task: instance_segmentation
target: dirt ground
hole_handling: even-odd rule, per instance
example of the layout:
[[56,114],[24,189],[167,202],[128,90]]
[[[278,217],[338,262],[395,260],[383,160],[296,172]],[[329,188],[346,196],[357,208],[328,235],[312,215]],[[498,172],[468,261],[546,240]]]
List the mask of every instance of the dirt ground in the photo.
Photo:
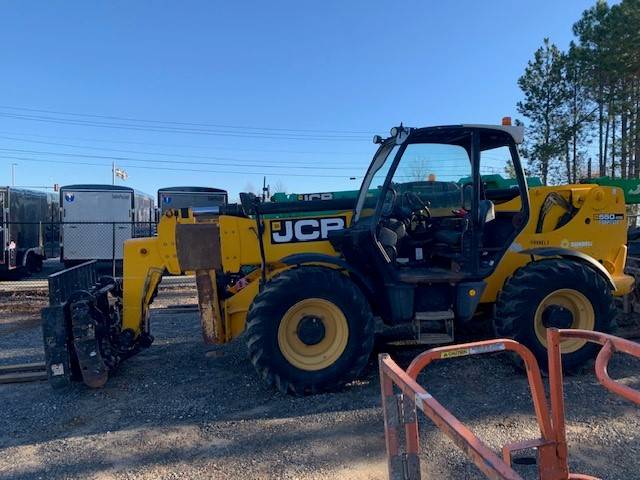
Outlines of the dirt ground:
[[[208,346],[203,343],[195,310],[163,307],[194,302],[194,293],[171,289],[162,291],[151,323],[157,340],[151,348],[126,362],[105,388],[93,391],[78,385],[64,392],[53,391],[46,382],[0,385],[0,479],[193,479],[387,479],[383,426],[376,365],[373,357],[361,379],[341,392],[302,398],[285,397],[262,385],[248,362],[242,339],[225,346]],[[515,371],[507,359],[499,356],[457,359],[430,367],[420,380],[444,404],[494,448],[513,440],[536,437],[537,432],[525,377]],[[603,391],[589,369],[566,379],[571,465],[574,470],[614,480],[640,479],[640,409]],[[45,298],[38,295],[22,297],[16,293],[8,300],[21,308],[3,310],[0,298],[0,366],[42,359],[41,335],[37,313]],[[423,478],[448,480],[485,478],[427,419],[420,423]],[[611,375],[640,388],[640,362],[626,358],[614,358]],[[404,367],[419,350],[394,350],[392,354]],[[536,478],[536,466],[518,466],[524,478]]]

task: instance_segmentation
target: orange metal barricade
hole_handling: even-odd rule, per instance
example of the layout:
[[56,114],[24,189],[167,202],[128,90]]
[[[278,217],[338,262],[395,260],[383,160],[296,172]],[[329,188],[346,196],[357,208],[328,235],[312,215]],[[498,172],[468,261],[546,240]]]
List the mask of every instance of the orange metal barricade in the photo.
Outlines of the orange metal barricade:
[[[405,372],[386,353],[379,356],[381,386],[389,476],[391,480],[420,480],[419,442],[417,414],[418,409],[424,413],[460,448],[489,479],[522,480],[521,476],[511,467],[512,452],[536,448],[538,453],[538,471],[540,480],[598,480],[594,477],[569,473],[568,454],[565,427],[565,414],[560,343],[563,339],[576,338],[603,345],[595,361],[596,376],[602,385],[610,391],[640,405],[640,392],[611,379],[607,372],[608,362],[616,351],[640,358],[640,344],[604,333],[573,329],[560,329],[551,328],[547,330],[549,367],[550,409],[546,399],[540,369],[535,358],[529,349],[514,340],[500,339],[435,348],[422,353],[413,360]],[[415,380],[421,371],[434,361],[463,356],[492,353],[509,350],[520,356],[525,365],[536,418],[540,429],[540,437],[526,441],[513,443],[503,446],[501,458],[486,445],[468,428],[446,409]]]

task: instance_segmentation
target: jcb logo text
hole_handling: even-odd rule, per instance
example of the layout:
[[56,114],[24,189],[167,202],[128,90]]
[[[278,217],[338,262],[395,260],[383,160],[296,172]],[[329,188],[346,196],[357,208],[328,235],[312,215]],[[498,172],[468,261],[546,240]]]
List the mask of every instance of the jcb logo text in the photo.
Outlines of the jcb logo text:
[[343,216],[339,217],[317,218],[310,218],[283,220],[273,220],[270,222],[272,243],[279,244],[285,243],[304,242],[326,240],[330,231],[340,230],[344,228],[346,223],[346,217]]

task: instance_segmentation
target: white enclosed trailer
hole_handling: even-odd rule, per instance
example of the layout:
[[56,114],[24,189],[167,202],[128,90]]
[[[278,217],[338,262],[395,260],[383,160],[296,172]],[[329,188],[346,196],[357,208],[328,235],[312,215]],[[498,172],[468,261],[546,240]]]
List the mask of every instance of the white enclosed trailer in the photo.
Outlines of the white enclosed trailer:
[[227,191],[222,189],[207,187],[179,186],[177,187],[168,187],[159,189],[157,199],[159,211],[161,214],[170,209],[192,208],[205,207],[213,207],[227,205]]
[[131,238],[154,235],[154,198],[129,187],[109,185],[83,185],[67,185],[60,189],[60,203],[62,212],[61,247],[61,259],[67,266],[89,260],[122,260],[124,241]]

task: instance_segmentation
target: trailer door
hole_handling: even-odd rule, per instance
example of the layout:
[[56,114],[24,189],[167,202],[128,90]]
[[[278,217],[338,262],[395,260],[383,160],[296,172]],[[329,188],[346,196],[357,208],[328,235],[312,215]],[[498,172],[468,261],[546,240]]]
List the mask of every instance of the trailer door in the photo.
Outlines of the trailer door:
[[132,224],[131,217],[133,192],[123,191],[68,191],[63,194],[63,213],[64,217],[63,232],[64,260],[86,260],[90,259],[107,260],[114,258],[119,260],[123,258],[123,247],[124,241],[132,237]]

